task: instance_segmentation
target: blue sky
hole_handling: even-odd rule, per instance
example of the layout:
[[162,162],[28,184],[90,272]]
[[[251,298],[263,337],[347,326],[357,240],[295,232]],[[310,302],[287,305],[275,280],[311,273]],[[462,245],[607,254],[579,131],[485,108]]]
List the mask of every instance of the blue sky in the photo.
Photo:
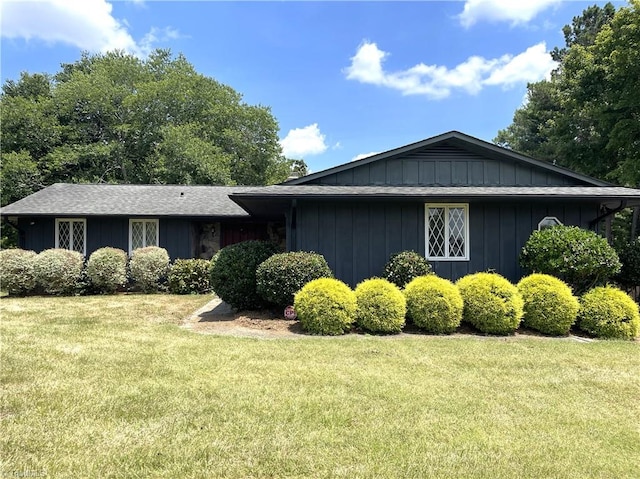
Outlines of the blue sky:
[[[268,105],[280,124],[281,145],[288,158],[303,158],[314,172],[369,154],[384,151],[455,129],[490,142],[500,129],[509,125],[515,110],[525,99],[526,83],[544,78],[554,66],[547,52],[564,43],[561,28],[590,5],[601,2],[546,0],[490,0],[399,2],[265,2],[53,0],[39,1],[0,0],[1,10],[1,80],[17,79],[21,71],[55,73],[61,64],[76,61],[82,50],[99,52],[120,48],[142,57],[157,47],[183,53],[199,72],[227,84],[243,94],[246,103]],[[627,2],[613,2],[618,8]]]

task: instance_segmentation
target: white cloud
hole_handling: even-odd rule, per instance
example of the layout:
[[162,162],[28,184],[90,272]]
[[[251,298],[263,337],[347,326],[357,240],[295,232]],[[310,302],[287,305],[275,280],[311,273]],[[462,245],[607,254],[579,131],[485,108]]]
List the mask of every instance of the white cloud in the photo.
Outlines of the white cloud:
[[325,135],[321,133],[317,123],[304,127],[290,130],[284,139],[280,140],[284,156],[291,158],[303,158],[309,155],[315,155],[320,154],[326,151],[328,147],[325,141]]
[[529,48],[524,52],[514,57],[509,56],[505,57],[507,61],[493,71],[489,77],[483,82],[487,85],[494,85],[511,86],[518,83],[524,83],[539,80],[543,78],[548,78],[551,71],[557,66],[556,62],[552,60],[546,49],[546,43],[540,43]]
[[448,97],[455,90],[461,90],[469,94],[478,94],[486,85],[509,87],[517,83],[533,82],[545,78],[556,65],[546,51],[546,43],[540,43],[515,56],[507,55],[494,59],[488,59],[478,56],[473,56],[451,69],[445,66],[419,64],[406,70],[394,72],[386,72],[383,68],[383,61],[389,54],[379,49],[375,43],[364,42],[358,49],[349,67],[345,69],[347,79],[386,87],[400,91],[404,95],[424,95],[431,99],[440,99]]
[[357,161],[377,154],[381,152],[369,152],[371,153],[367,153],[359,154],[352,158],[351,161]]
[[458,17],[462,26],[469,27],[481,21],[498,22],[502,21],[509,22],[513,25],[523,24],[528,22],[534,18],[537,14],[546,9],[561,2],[561,0],[466,0],[463,11]]
[[103,52],[118,49],[140,56],[145,56],[151,51],[153,43],[159,40],[174,38],[177,32],[171,29],[160,30],[153,28],[140,42],[136,42],[128,31],[126,20],[119,20],[113,17],[111,4],[105,0],[84,0],[80,1],[58,0],[44,0],[36,2],[12,1],[3,0],[1,4],[1,36],[13,39],[19,38],[27,40],[37,39],[50,43],[63,43],[93,52]]

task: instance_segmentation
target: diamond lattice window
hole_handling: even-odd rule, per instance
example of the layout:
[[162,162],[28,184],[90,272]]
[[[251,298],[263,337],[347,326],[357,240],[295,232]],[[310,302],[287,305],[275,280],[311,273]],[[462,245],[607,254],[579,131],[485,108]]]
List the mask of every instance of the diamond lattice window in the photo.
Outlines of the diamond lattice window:
[[79,252],[84,255],[86,254],[86,223],[84,219],[56,219],[56,248],[66,249]]
[[143,220],[130,220],[130,254],[136,249],[151,246],[158,246],[158,219],[145,219]]
[[426,230],[427,258],[431,260],[468,260],[468,205],[427,205],[426,209],[427,213]]

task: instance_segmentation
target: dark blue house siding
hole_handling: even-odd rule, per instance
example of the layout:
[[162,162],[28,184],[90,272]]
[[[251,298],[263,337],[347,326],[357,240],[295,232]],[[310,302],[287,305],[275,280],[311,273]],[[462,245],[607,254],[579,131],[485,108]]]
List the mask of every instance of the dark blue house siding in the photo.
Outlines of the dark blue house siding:
[[345,185],[401,185],[414,186],[418,185],[447,186],[557,186],[579,185],[583,183],[566,176],[531,165],[523,163],[516,163],[512,160],[495,158],[488,158],[451,145],[432,146],[416,152],[399,157],[380,160],[328,175],[307,183],[310,184]]
[[[297,209],[295,250],[313,251],[323,254],[336,276],[352,286],[369,277],[382,274],[384,264],[392,253],[411,249],[425,255],[425,203],[389,202],[321,202],[299,201]],[[469,204],[469,237],[470,261],[448,261],[432,262],[433,270],[440,276],[455,280],[469,273],[493,270],[513,281],[519,280],[523,273],[516,261],[522,247],[541,219],[547,216],[555,216],[565,224],[588,228],[589,222],[598,215],[598,204],[567,203],[563,204],[549,202],[537,204],[522,202],[505,203],[493,202],[477,202]]]
[[[87,236],[87,256],[97,249],[108,246],[128,251],[128,231],[129,223],[128,218],[118,217],[86,217]],[[52,239],[54,234],[52,230]]]
[[[99,248],[109,246],[128,251],[129,233],[129,217],[86,217],[87,256]],[[166,249],[172,260],[179,258],[191,258],[194,243],[192,223],[190,219],[168,218],[159,218],[159,240],[160,246]],[[18,222],[19,229],[25,232],[20,244],[22,248],[39,252],[43,250],[55,247],[55,218],[45,217],[21,217]]]
[[48,217],[22,217],[18,219],[18,226],[20,233],[20,247],[24,249],[39,252],[45,249],[54,248],[55,219]]

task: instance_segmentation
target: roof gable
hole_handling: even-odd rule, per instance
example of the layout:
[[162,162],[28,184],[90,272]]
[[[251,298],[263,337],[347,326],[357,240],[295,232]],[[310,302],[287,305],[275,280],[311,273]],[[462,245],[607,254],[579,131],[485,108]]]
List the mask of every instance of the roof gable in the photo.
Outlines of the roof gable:
[[607,186],[607,183],[546,162],[540,161],[456,131],[452,131],[415,143],[285,182],[286,185],[318,184],[363,186],[368,185],[417,186]]

